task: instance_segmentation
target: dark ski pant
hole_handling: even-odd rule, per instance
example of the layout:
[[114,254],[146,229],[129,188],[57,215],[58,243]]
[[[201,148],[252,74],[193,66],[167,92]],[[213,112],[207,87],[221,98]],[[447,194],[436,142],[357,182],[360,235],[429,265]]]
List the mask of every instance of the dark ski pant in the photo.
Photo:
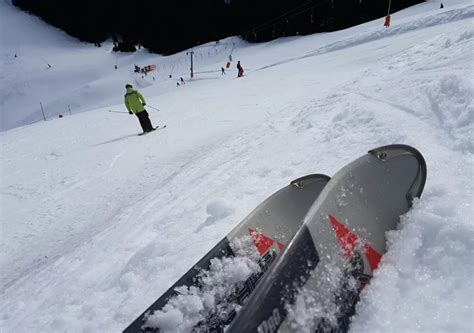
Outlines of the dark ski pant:
[[153,130],[153,127],[149,118],[149,116],[146,110],[136,113],[136,115],[138,118],[141,126],[143,130],[143,132],[148,132]]

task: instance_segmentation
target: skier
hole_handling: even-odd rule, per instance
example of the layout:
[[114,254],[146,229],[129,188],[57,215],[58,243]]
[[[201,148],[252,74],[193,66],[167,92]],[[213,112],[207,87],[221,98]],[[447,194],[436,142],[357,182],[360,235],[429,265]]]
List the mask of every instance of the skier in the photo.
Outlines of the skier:
[[181,85],[185,84],[185,82],[183,78],[181,76],[180,79]]
[[149,116],[147,112],[144,107],[146,103],[144,98],[138,91],[134,90],[131,84],[126,84],[126,88],[127,92],[124,97],[124,102],[127,109],[131,115],[134,114],[138,117],[139,121],[144,133],[150,132],[155,130],[150,121]]
[[226,73],[225,74],[225,70],[222,66],[221,69],[221,75],[225,75]]
[[237,66],[236,66],[238,70],[238,77],[244,76],[243,75],[244,71],[240,63],[240,61],[238,61]]

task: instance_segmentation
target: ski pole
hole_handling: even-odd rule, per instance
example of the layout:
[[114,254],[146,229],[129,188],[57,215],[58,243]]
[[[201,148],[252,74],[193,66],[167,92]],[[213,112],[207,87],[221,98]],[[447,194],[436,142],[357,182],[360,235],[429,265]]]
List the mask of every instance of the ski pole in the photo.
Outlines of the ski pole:
[[128,112],[119,111],[109,110],[109,112],[118,113],[122,113],[126,114]]
[[147,106],[152,108],[153,109],[158,110],[156,111],[161,111],[161,110],[148,104],[147,105]]

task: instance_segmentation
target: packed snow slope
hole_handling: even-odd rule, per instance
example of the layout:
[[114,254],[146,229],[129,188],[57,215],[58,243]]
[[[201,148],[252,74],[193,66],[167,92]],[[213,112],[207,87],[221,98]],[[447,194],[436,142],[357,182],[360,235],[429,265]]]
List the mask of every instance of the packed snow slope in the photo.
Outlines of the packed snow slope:
[[[351,325],[351,332],[473,332],[474,291],[472,286],[474,243],[473,177],[474,131],[473,83],[474,7],[470,1],[443,1],[443,10],[437,1],[424,3],[392,15],[392,26],[386,30],[381,19],[339,32],[281,39],[264,44],[250,45],[233,38],[195,48],[195,79],[189,79],[185,52],[164,58],[141,50],[138,54],[113,55],[110,43],[98,48],[80,43],[1,1],[0,6],[2,66],[0,70],[2,129],[11,129],[1,133],[1,226],[0,331],[5,332],[117,332],[124,328],[265,198],[299,176],[312,173],[334,174],[347,163],[378,146],[395,143],[410,144],[422,152],[428,165],[428,179],[423,196],[403,218],[399,229],[387,234],[388,250],[370,285],[365,288]],[[142,137],[136,117],[108,111],[125,111],[122,101],[127,81],[139,88],[149,104],[161,110],[148,109],[154,125],[168,124],[167,128]],[[142,66],[152,63],[160,68],[151,78],[133,74],[133,63]],[[16,127],[36,120],[40,100],[51,121]],[[234,46],[232,68],[223,76],[220,71]],[[246,76],[236,79],[235,62],[240,59]],[[186,78],[186,85],[176,86],[177,76]],[[65,108],[71,105],[72,117]]]
[[[42,110],[47,120],[62,114],[73,114],[117,103],[117,92],[123,90],[123,81],[129,81],[142,88],[155,84],[155,90],[162,92],[175,87],[177,74],[184,75],[189,70],[189,61],[185,51],[168,57],[163,57],[148,53],[143,49],[136,53],[120,53],[112,52],[112,42],[106,42],[99,48],[87,43],[82,43],[63,32],[46,24],[37,17],[21,12],[17,8],[7,4],[8,0],[2,0],[0,4],[0,101],[1,116],[0,131],[44,120]],[[243,42],[235,38],[230,38],[219,43],[209,43],[196,48],[195,60],[200,66],[210,63],[219,71],[221,66],[216,67],[216,61],[224,64],[231,50]],[[150,76],[145,78],[132,75],[135,64],[141,67],[154,63],[159,69]],[[163,82],[164,77],[168,79],[170,74],[175,78]]]

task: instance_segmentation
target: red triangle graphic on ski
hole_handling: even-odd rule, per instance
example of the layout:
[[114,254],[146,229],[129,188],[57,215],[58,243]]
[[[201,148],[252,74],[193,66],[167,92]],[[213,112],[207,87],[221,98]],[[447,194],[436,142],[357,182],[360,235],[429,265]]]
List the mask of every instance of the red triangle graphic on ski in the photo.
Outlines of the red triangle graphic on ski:
[[329,218],[334,231],[335,231],[337,239],[343,250],[345,257],[351,257],[355,246],[358,240],[358,237],[344,226],[343,224],[338,221],[333,216],[329,215]]
[[364,247],[367,258],[368,258],[369,264],[372,270],[375,270],[378,266],[379,263],[381,259],[381,255],[377,252],[371,247],[367,245],[364,246]]
[[[354,249],[358,241],[358,236],[347,228],[335,218],[329,214],[329,219],[334,231],[335,231],[337,239],[343,250],[346,257],[351,257]],[[376,269],[381,259],[381,255],[371,247],[364,243],[364,251],[365,253],[372,271]]]
[[275,241],[259,232],[249,228],[249,233],[257,249],[261,255],[265,254]]

